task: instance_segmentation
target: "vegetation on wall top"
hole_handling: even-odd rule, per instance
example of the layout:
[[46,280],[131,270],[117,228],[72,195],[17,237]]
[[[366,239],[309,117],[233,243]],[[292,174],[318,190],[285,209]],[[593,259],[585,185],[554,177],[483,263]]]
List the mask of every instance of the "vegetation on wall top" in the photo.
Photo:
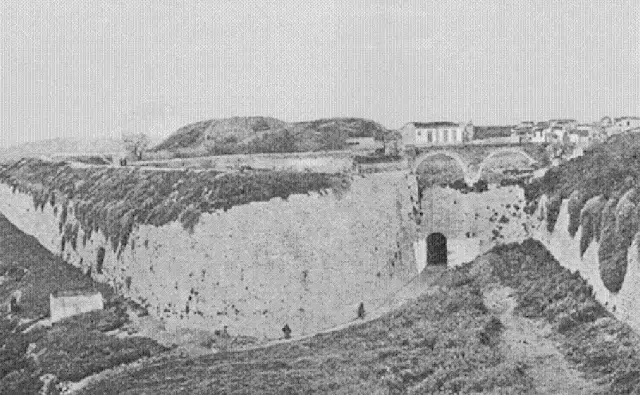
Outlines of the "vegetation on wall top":
[[576,158],[548,171],[545,176],[525,186],[525,194],[528,202],[535,202],[543,195],[549,196],[549,204],[547,208],[547,223],[549,231],[553,231],[562,200],[568,199],[569,222],[568,230],[573,238],[582,224],[580,251],[583,255],[593,239],[600,241],[598,253],[601,277],[606,287],[612,292],[617,292],[621,289],[627,267],[627,251],[640,227],[640,213],[639,209],[640,197],[635,188],[640,178],[640,134],[625,134],[612,137],[607,142],[595,146],[581,157]]
[[119,246],[125,246],[133,227],[138,224],[160,226],[180,220],[185,229],[192,231],[202,213],[209,213],[252,202],[267,201],[275,197],[286,199],[290,195],[330,189],[339,190],[349,186],[349,181],[344,176],[321,173],[303,173],[272,171],[224,173],[209,171],[153,171],[129,168],[99,167],[72,167],[63,162],[55,163],[32,159],[25,159],[0,169],[0,182],[10,185],[15,190],[32,195],[36,209],[43,209],[45,205],[60,206],[60,233],[77,238],[78,229],[66,225],[70,209],[78,220],[85,235],[83,242],[95,231],[101,230],[111,242],[115,252]]

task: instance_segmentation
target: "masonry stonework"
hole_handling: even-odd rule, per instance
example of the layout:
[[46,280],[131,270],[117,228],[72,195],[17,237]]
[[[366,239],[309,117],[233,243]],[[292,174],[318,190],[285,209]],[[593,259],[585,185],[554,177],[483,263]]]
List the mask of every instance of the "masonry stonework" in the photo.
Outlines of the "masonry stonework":
[[[640,308],[640,260],[638,256],[638,236],[634,237],[634,241],[628,250],[627,261],[627,270],[622,287],[618,293],[610,292],[605,286],[600,276],[598,255],[599,243],[593,240],[581,258],[580,253],[580,236],[582,232],[581,226],[572,238],[568,231],[569,218],[568,209],[568,200],[564,200],[553,232],[548,232],[545,220],[541,221],[533,231],[533,237],[542,242],[562,266],[572,271],[578,271],[583,278],[593,287],[596,299],[600,302],[619,319],[627,323],[637,331],[640,331],[640,318],[637,313]],[[537,218],[545,218],[544,214],[540,212],[544,205],[540,203]]]
[[[414,224],[410,218],[413,206],[411,196],[416,193],[407,183],[407,175],[401,172],[354,176],[350,189],[342,193],[326,192],[291,196],[285,201],[280,199],[232,207],[229,211],[203,215],[192,234],[184,230],[179,222],[160,227],[142,226],[135,228],[125,249],[115,253],[100,231],[94,232],[84,245],[79,241],[75,251],[68,243],[62,251],[57,217],[50,206],[36,212],[31,196],[12,191],[7,185],[0,185],[0,212],[23,231],[36,237],[43,246],[90,273],[96,280],[110,283],[120,292],[147,306],[151,314],[164,318],[168,325],[196,327],[212,330],[228,326],[229,332],[271,338],[279,337],[284,323],[291,327],[294,336],[313,333],[355,319],[358,306],[361,302],[369,312],[417,275],[412,245],[415,235]],[[96,259],[100,247],[105,250],[101,274],[96,271]],[[75,223],[72,208],[67,222]]]

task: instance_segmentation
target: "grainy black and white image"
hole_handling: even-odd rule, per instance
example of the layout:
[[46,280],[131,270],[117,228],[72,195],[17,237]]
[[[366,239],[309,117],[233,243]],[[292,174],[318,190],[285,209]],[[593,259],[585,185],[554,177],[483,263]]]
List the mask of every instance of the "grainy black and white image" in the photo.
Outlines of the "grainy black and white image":
[[249,2],[245,0],[123,1],[116,0],[0,1],[0,394],[84,395],[103,394],[640,394],[640,1],[609,1],[485,0],[337,0]]

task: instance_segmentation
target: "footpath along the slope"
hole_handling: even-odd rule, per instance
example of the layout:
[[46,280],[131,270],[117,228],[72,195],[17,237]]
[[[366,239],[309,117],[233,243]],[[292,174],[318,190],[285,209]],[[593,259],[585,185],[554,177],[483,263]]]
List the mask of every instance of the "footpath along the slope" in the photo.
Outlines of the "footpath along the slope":
[[510,288],[496,285],[485,290],[485,302],[490,310],[499,316],[504,327],[503,338],[504,342],[501,346],[505,355],[509,358],[527,367],[537,394],[590,394],[602,392],[601,386],[594,380],[589,380],[567,362],[558,347],[557,343],[550,338],[551,333],[548,325],[518,315],[514,313],[517,303]]

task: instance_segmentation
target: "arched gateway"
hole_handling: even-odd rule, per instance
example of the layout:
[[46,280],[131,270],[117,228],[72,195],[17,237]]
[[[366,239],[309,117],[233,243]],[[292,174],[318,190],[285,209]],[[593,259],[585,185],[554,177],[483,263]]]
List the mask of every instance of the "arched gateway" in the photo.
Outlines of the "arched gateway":
[[429,235],[426,240],[427,256],[427,265],[447,265],[447,257],[448,253],[447,244],[447,238],[441,233],[436,232]]

